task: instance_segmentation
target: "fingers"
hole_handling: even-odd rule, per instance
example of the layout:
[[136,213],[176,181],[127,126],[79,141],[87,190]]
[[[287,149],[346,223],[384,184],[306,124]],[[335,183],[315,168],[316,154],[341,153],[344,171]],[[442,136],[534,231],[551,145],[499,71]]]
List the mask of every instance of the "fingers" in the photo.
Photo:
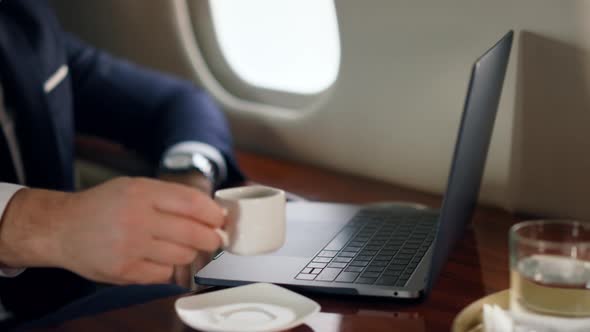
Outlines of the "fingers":
[[229,234],[225,231],[219,228],[217,228],[213,231],[220,237],[221,243],[224,247],[230,246],[229,245],[230,241],[229,236]]
[[175,184],[162,182],[161,184],[167,190],[160,190],[158,195],[155,199],[154,203],[156,210],[161,212],[180,216],[204,223],[214,228],[220,228],[224,223],[224,214],[222,208],[217,205],[211,198],[197,190],[193,189],[189,187]]
[[211,227],[185,218],[168,215],[162,213],[160,217],[151,224],[153,237],[160,240],[166,241],[201,251],[213,252],[221,246],[221,239]]
[[164,283],[168,283],[172,277],[173,273],[173,266],[171,265],[160,264],[149,260],[140,260],[134,264],[132,269],[123,276],[114,279],[110,282],[117,284],[128,284],[132,283],[145,284]]
[[197,251],[188,247],[161,240],[153,240],[151,245],[149,245],[146,249],[144,258],[159,264],[172,265],[184,265],[192,263],[197,258]]
[[189,265],[184,265],[180,266],[175,266],[174,271],[173,280],[174,284],[190,289],[192,285],[192,279],[191,266]]

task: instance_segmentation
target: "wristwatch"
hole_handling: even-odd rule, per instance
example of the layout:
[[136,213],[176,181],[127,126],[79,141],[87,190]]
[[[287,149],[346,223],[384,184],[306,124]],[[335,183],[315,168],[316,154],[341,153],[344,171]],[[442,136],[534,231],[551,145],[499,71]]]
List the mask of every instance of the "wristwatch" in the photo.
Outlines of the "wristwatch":
[[160,167],[160,172],[175,173],[185,173],[191,171],[196,171],[204,175],[211,183],[214,187],[216,184],[217,174],[216,165],[200,153],[180,152],[174,152],[176,153],[171,153],[165,156],[162,161]]

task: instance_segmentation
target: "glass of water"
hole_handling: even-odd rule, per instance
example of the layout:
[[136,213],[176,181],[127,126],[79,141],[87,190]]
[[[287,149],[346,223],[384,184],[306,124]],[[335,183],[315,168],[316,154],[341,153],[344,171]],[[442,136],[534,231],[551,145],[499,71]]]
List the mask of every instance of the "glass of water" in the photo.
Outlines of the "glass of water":
[[570,317],[590,317],[590,223],[570,220],[540,220],[523,222],[513,226],[510,230],[510,242],[511,294],[522,307],[533,312],[550,315]]

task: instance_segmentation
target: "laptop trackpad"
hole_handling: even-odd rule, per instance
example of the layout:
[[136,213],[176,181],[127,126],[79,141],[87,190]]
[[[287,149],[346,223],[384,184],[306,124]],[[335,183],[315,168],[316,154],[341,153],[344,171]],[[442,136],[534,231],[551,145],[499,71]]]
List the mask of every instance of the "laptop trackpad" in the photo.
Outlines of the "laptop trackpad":
[[304,221],[287,221],[287,237],[286,242],[280,250],[267,255],[272,256],[311,257],[324,247],[341,229],[348,221],[348,220],[338,222]]

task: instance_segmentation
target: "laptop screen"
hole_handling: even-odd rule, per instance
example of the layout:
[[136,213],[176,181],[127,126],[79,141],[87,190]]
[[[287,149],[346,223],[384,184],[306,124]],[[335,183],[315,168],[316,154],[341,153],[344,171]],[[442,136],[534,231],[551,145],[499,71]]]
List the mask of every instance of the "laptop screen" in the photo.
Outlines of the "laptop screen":
[[465,226],[470,220],[477,200],[486,159],[510,53],[514,33],[510,31],[494,46],[480,57],[473,66],[460,126],[443,203],[439,219],[438,231],[433,250],[429,284],[428,289],[432,287],[454,245],[462,234]]

